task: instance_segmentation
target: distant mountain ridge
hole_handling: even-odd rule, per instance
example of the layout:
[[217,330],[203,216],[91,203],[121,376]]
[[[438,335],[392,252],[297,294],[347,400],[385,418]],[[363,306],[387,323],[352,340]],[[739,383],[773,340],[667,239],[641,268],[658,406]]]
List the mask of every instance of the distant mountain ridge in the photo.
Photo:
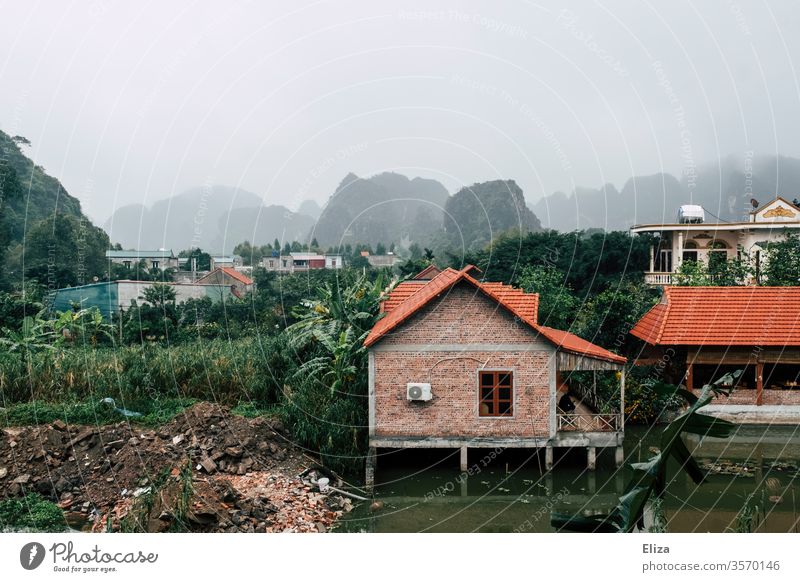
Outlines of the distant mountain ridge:
[[431,238],[442,230],[443,210],[449,195],[445,187],[436,180],[417,177],[411,179],[398,173],[386,172],[367,178],[361,178],[352,173],[346,175],[325,206],[311,234],[322,246],[337,246],[352,243],[365,243],[372,244],[397,242],[406,247],[411,241],[426,245]]
[[264,205],[260,197],[252,192],[227,186],[217,186],[193,188],[171,198],[156,201],[148,207],[138,204],[121,207],[108,219],[104,225],[112,240],[127,248],[170,248],[176,251],[196,247],[213,252],[231,252],[235,245],[245,240],[258,245],[270,243],[276,238],[283,241],[304,240],[315,221],[312,217],[293,212],[281,205]]
[[725,158],[717,164],[709,164],[699,167],[693,184],[685,177],[679,179],[668,173],[631,177],[620,190],[610,183],[597,189],[577,188],[570,196],[560,191],[538,200],[532,208],[545,227],[563,231],[594,228],[609,230],[626,230],[635,224],[675,222],[679,205],[690,203],[703,205],[708,215],[706,220],[745,221],[753,198],[763,203],[779,194],[790,200],[800,196],[800,159],[785,157],[764,156],[750,159]]

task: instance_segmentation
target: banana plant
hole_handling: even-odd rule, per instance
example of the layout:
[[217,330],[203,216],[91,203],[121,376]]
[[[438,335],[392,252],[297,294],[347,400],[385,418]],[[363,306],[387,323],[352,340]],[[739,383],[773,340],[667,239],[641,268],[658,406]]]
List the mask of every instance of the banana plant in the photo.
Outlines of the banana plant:
[[53,349],[53,342],[55,335],[48,322],[44,317],[46,309],[33,316],[24,316],[19,332],[4,327],[3,332],[4,337],[0,337],[0,344],[5,345],[10,352],[21,352],[26,354],[45,349]]
[[705,480],[706,475],[688,449],[682,437],[684,433],[704,437],[727,438],[732,434],[737,424],[700,413],[700,409],[707,405],[716,396],[729,395],[735,382],[743,374],[741,369],[723,376],[713,383],[704,386],[698,397],[683,387],[660,383],[652,388],[665,396],[674,395],[685,400],[689,407],[662,431],[659,452],[646,462],[630,464],[633,475],[617,505],[610,513],[590,516],[564,514],[555,512],[551,514],[551,525],[558,530],[578,532],[631,532],[644,529],[644,512],[649,501],[663,499],[667,483],[667,461],[673,458],[697,486]]

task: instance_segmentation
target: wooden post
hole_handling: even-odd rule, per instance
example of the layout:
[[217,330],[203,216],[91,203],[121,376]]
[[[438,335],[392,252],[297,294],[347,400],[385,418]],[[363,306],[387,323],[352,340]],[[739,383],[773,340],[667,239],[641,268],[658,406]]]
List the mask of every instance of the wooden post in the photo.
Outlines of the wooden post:
[[549,472],[553,467],[553,446],[547,446],[545,450],[545,467]]
[[463,473],[468,470],[468,450],[467,446],[462,446],[460,449],[460,469]]
[[686,386],[687,390],[691,392],[693,389],[693,361],[687,362],[686,382]]
[[622,367],[620,378],[620,422],[617,430],[624,432],[625,414],[625,392],[626,372],[624,366]]
[[587,469],[592,470],[596,470],[596,448],[591,446],[587,447]]
[[756,388],[757,386],[756,395],[756,405],[760,407],[763,403],[763,369],[764,363],[759,361],[756,365]]

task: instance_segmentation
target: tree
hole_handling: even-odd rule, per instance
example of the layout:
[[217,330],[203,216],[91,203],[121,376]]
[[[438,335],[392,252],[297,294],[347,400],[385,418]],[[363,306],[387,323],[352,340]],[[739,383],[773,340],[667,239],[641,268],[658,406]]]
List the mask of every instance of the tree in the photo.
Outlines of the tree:
[[110,242],[106,233],[101,229],[94,226],[85,219],[58,213],[52,217],[41,221],[32,227],[28,233],[23,251],[26,268],[26,276],[34,278],[51,289],[86,284],[92,282],[96,278],[105,278],[107,270],[105,251],[109,248]]
[[251,245],[250,241],[245,241],[236,245],[233,250],[233,253],[242,257],[243,263],[246,266],[254,266],[259,264],[263,256],[271,251],[271,247],[268,244],[261,247]]
[[179,257],[188,259],[184,265],[183,270],[190,271],[192,270],[192,259],[196,260],[196,270],[201,271],[207,271],[211,269],[211,255],[199,248],[194,248],[180,251],[178,255]]
[[625,280],[618,286],[609,288],[590,298],[579,312],[573,331],[582,338],[618,352],[623,352],[631,339],[629,332],[639,320],[659,299],[660,294],[657,290],[642,282]]
[[12,233],[11,222],[12,220],[9,202],[21,198],[22,194],[22,187],[20,183],[15,168],[0,162],[0,265],[4,265],[0,272],[0,289],[6,288],[8,284],[4,266],[5,266],[5,254],[12,239]]
[[770,286],[795,286],[800,285],[800,238],[792,232],[785,231],[783,240],[769,244],[766,250],[765,264],[763,268],[763,281]]
[[302,444],[320,452],[327,464],[351,469],[358,464],[366,445],[366,409],[364,402],[367,387],[365,374],[361,373],[367,365],[367,352],[362,343],[380,316],[378,306],[385,284],[381,276],[372,282],[363,274],[347,285],[327,283],[320,286],[314,298],[302,301],[294,312],[297,322],[285,330],[288,343],[297,353],[302,363],[290,380],[292,391],[285,412],[288,424]]
[[679,286],[707,286],[712,284],[711,277],[707,266],[702,261],[687,260],[683,260],[672,278],[673,284]]
[[143,290],[143,299],[152,306],[163,310],[169,305],[174,305],[176,300],[176,292],[173,286],[165,283],[155,283]]
[[543,325],[565,330],[570,328],[576,315],[580,302],[566,281],[565,274],[553,267],[540,267],[526,267],[519,281],[520,287],[528,293],[539,293],[539,310],[538,321]]
[[385,255],[386,253],[386,249],[385,245],[381,242],[378,242],[376,246],[375,254],[378,255]]

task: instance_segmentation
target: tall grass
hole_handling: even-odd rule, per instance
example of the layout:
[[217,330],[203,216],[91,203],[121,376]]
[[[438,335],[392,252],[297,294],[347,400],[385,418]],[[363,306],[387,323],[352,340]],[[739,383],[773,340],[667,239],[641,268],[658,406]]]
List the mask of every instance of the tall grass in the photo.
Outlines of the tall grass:
[[145,345],[110,348],[73,347],[68,349],[46,350],[32,353],[0,351],[0,406],[32,401],[47,402],[81,401],[109,396],[114,398],[123,406],[131,402],[171,398],[190,398],[214,401],[234,405],[241,402],[251,402],[259,406],[277,402],[282,390],[286,372],[295,366],[283,343],[273,338],[248,338],[230,342],[223,340],[200,341],[173,346]]

